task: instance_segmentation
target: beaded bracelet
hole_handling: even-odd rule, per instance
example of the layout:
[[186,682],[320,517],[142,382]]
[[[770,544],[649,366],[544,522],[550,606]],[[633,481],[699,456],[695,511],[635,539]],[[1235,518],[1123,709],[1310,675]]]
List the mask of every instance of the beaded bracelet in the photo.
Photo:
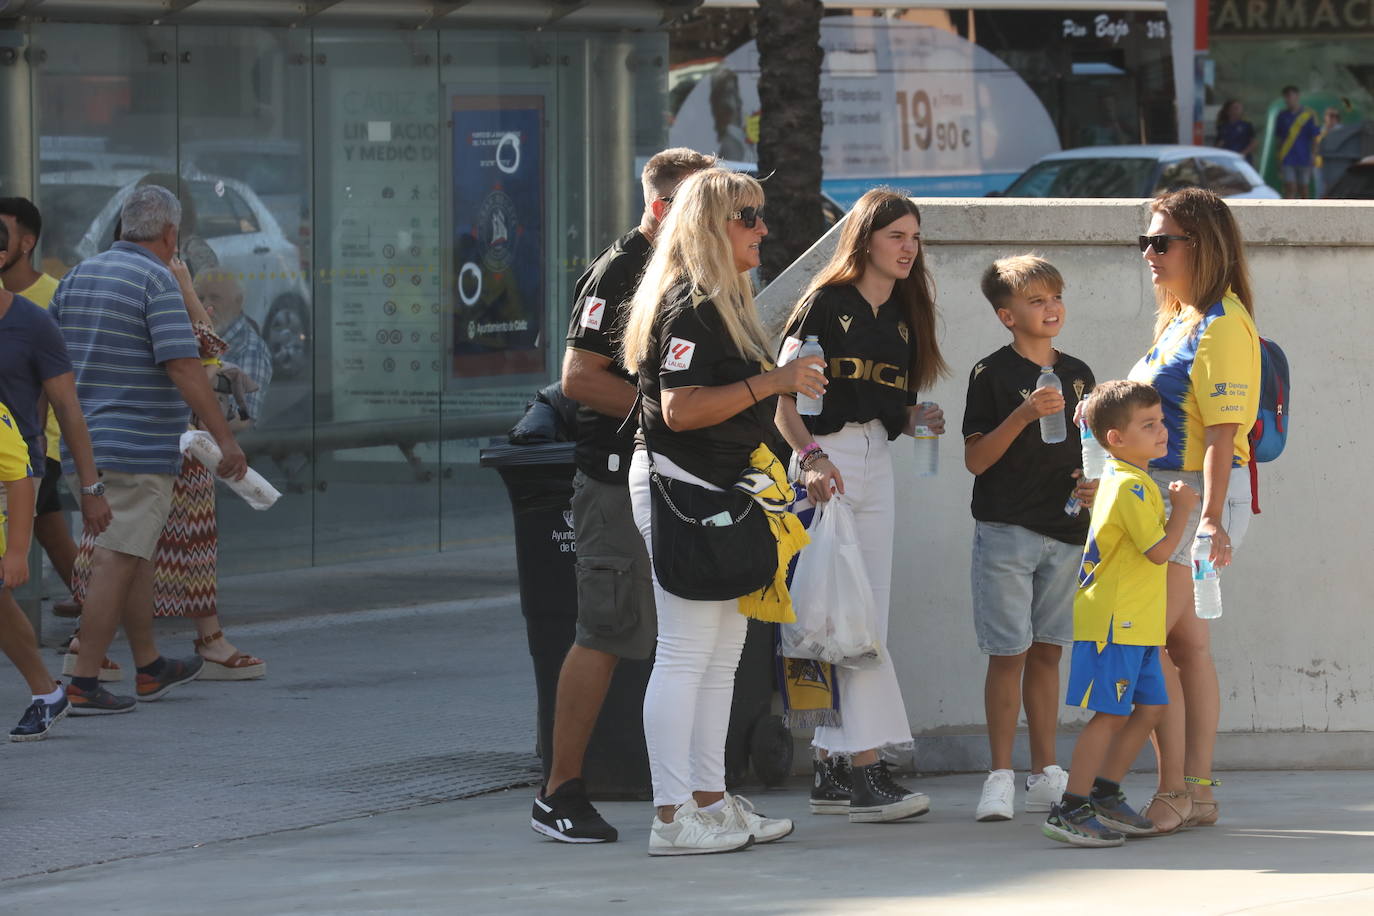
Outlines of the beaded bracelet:
[[808,453],[799,462],[799,466],[802,471],[807,471],[811,470],[815,463],[821,460],[828,460],[828,454],[818,448]]
[[799,461],[805,460],[808,455],[821,449],[820,445],[814,441],[803,447],[798,453],[798,457]]

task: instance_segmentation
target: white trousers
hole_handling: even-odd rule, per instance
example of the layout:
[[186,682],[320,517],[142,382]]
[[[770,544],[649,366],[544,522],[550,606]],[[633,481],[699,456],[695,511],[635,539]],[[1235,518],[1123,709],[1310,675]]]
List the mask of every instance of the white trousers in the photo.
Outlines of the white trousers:
[[[738,601],[692,601],[669,594],[660,587],[655,574],[653,583],[658,617],[658,635],[655,662],[645,693],[644,726],[655,806],[679,805],[691,799],[693,791],[720,792],[725,791],[725,747],[737,668],[747,632],[747,619],[739,612]],[[646,452],[636,451],[629,470],[629,488],[635,520],[652,558],[650,479]],[[655,464],[662,475],[719,490],[656,453]]]
[[887,639],[895,525],[895,499],[891,447],[884,424],[877,420],[864,424],[848,424],[836,433],[816,438],[842,476],[846,499],[854,511],[857,533],[877,612],[877,629],[883,644],[882,663],[873,669],[836,669],[842,725],[817,727],[812,745],[832,753],[850,754],[890,746],[911,746],[913,736],[887,645]]

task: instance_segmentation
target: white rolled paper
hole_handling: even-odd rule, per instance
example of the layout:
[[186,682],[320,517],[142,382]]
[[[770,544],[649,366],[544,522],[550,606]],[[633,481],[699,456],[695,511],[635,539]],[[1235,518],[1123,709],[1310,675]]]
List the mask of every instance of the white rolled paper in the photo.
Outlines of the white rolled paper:
[[[234,481],[219,477],[218,479],[241,497],[255,510],[264,510],[271,507],[280,497],[280,492],[250,466],[242,480]],[[192,430],[182,434],[180,441],[181,451],[194,457],[213,472],[223,458],[222,451],[209,433],[202,430]]]

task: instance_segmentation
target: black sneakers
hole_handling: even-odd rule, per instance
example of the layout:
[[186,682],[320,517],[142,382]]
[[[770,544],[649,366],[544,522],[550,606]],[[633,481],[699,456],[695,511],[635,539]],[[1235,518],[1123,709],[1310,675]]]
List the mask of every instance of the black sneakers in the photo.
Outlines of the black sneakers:
[[10,740],[15,742],[43,740],[52,725],[66,716],[71,708],[65,694],[55,703],[47,703],[41,699],[34,700],[26,710],[18,725],[10,731]]
[[810,809],[812,814],[848,814],[850,806],[852,774],[847,757],[832,756],[824,760],[813,760],[814,779],[810,797]]
[[601,817],[589,800],[583,779],[577,778],[566,782],[550,795],[539,794],[534,801],[530,825],[536,832],[561,842],[585,844],[590,843],[615,842],[618,837],[618,832]]
[[891,822],[923,814],[930,810],[929,797],[923,793],[914,792],[896,783],[891,777],[887,763],[880,761],[870,765],[853,769],[851,799],[848,811],[851,823]]
[[140,673],[136,677],[137,698],[139,702],[150,702],[158,700],[174,687],[195,680],[204,669],[204,660],[200,655],[186,659],[164,659],[165,663],[162,672],[156,676]]

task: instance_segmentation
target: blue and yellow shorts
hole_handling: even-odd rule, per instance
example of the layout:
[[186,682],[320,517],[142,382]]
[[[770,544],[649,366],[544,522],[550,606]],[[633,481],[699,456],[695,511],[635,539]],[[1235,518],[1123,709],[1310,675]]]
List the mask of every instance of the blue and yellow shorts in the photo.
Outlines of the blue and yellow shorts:
[[1129,716],[1133,705],[1166,705],[1169,700],[1159,657],[1159,647],[1151,646],[1121,645],[1113,642],[1074,641],[1066,700],[1066,705],[1116,715]]

